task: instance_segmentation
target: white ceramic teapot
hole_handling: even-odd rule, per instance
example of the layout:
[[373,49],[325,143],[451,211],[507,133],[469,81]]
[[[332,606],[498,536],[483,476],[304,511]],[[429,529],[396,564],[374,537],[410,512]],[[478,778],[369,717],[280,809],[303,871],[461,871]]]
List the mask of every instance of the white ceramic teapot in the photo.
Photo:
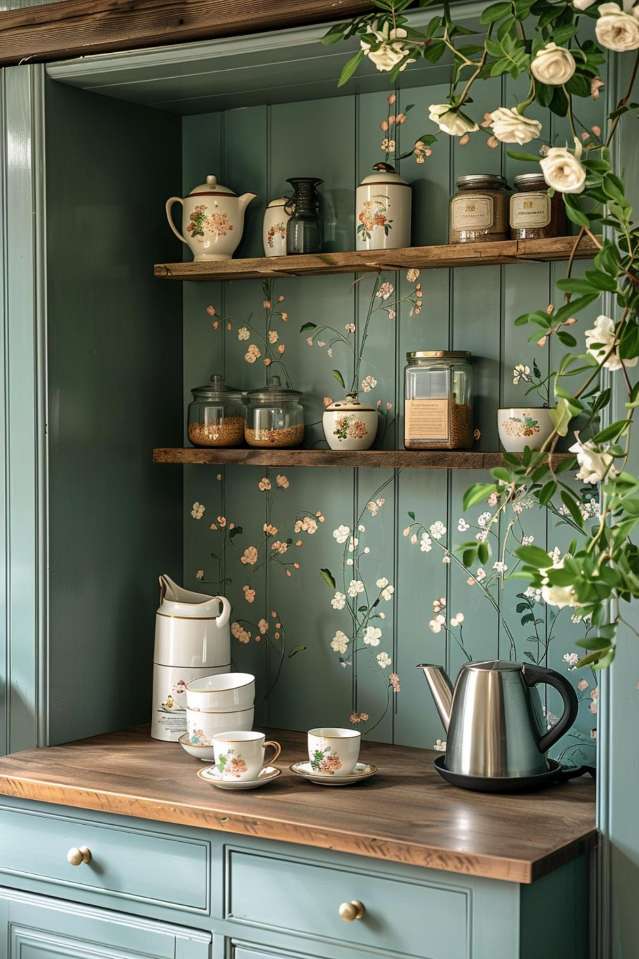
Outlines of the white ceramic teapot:
[[[248,193],[238,196],[230,188],[220,185],[214,175],[208,175],[205,183],[195,187],[185,199],[175,196],[168,199],[165,206],[168,222],[175,235],[192,250],[195,261],[212,261],[230,258],[239,244],[243,231],[245,210],[249,203],[256,198],[256,194]],[[176,202],[183,206],[183,234],[178,231],[172,218],[172,207]]]

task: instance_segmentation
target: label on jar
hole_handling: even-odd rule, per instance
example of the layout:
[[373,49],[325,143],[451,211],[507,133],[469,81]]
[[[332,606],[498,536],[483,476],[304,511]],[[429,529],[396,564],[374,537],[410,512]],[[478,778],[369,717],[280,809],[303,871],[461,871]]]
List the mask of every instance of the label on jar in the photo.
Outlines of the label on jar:
[[551,223],[551,200],[546,192],[525,192],[512,195],[510,202],[510,224],[513,229],[530,228],[545,228]]
[[405,439],[412,440],[424,439],[449,441],[449,400],[445,399],[419,399],[407,400],[405,404]]
[[461,194],[452,199],[451,210],[451,225],[453,230],[458,231],[488,229],[492,229],[494,222],[494,199],[491,195],[477,194]]

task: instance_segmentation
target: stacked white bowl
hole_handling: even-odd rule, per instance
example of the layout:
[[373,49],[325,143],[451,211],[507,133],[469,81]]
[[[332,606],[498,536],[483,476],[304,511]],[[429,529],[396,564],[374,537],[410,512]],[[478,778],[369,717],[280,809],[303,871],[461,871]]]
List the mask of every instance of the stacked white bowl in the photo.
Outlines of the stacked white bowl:
[[255,676],[245,673],[229,673],[208,676],[194,680],[187,685],[186,696],[187,731],[189,743],[193,745],[210,745],[216,733],[252,730],[254,718]]

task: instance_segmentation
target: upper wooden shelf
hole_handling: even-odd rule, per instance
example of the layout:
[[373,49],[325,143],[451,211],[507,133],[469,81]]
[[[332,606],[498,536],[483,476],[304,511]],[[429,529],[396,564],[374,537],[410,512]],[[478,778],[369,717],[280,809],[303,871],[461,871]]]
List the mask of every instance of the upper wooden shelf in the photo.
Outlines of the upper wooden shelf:
[[[197,262],[161,263],[154,266],[154,276],[165,279],[211,281],[216,280],[253,279],[353,272],[359,273],[411,268],[426,269],[505,264],[527,261],[545,262],[568,259],[577,237],[569,236],[546,239],[518,241],[512,240],[474,243],[424,246],[374,252],[360,251],[309,254],[305,255]],[[583,237],[576,253],[577,258],[591,258],[598,249],[589,237]]]
[[[259,449],[247,448],[225,449],[181,448],[158,448],[153,451],[153,460],[157,463],[214,465],[235,464],[265,467],[350,467],[395,469],[408,468],[437,469],[488,469],[502,464],[503,458],[500,452],[391,450],[343,451],[300,449]],[[555,462],[572,455],[559,453],[553,456]]]

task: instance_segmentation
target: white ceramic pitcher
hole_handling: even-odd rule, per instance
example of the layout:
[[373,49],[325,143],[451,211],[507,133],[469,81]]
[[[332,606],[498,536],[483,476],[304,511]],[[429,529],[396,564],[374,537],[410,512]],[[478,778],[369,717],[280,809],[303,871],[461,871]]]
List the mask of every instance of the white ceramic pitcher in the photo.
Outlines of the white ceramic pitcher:
[[180,587],[167,574],[159,576],[160,590],[160,603],[156,616],[155,647],[155,662],[165,666],[200,667],[215,667],[228,665],[230,661],[230,629],[229,624],[231,605],[225,597],[197,593]]

